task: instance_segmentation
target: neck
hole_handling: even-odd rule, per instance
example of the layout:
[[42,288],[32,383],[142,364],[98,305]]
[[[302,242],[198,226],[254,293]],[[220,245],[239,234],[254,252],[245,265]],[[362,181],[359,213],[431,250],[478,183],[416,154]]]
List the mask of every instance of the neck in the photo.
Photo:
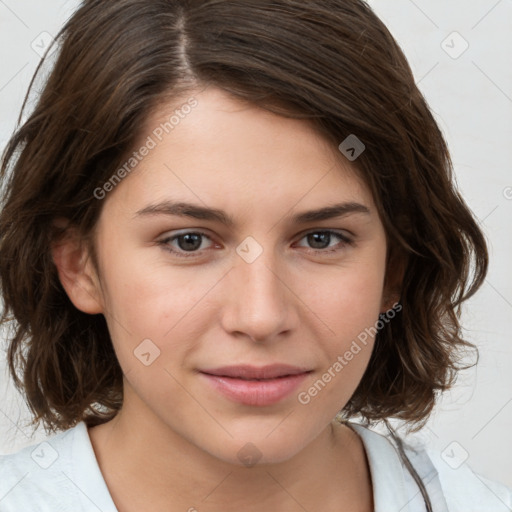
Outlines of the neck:
[[90,438],[101,470],[116,506],[120,512],[142,509],[199,512],[211,510],[258,512],[272,510],[287,512],[320,509],[326,511],[342,509],[343,502],[353,510],[372,510],[372,492],[370,476],[363,445],[358,435],[349,428],[334,421],[327,426],[316,439],[289,459],[280,463],[248,466],[234,465],[218,459],[182,437],[153,415],[136,413],[126,401],[124,407],[112,421],[89,430]]

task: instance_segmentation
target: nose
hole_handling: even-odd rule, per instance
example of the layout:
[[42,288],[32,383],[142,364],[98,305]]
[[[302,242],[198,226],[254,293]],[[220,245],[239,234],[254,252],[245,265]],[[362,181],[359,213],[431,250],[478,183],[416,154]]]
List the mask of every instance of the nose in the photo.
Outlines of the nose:
[[256,342],[269,342],[293,330],[298,325],[297,303],[289,282],[290,278],[283,268],[277,268],[275,258],[264,251],[254,262],[249,263],[241,259],[235,264],[224,281],[224,304],[221,317],[224,330],[232,335],[240,337],[245,336]]

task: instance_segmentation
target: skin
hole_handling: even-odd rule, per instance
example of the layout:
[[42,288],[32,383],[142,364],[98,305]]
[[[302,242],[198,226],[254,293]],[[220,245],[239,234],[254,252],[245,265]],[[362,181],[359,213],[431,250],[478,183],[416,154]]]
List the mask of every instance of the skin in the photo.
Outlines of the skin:
[[[54,258],[62,284],[76,307],[89,314],[104,314],[124,376],[124,405],[114,420],[88,430],[101,470],[118,509],[123,512],[139,510],[168,511],[252,511],[373,510],[371,478],[362,442],[354,431],[332,420],[353,394],[369,362],[373,339],[306,405],[300,404],[297,393],[308,390],[366,328],[372,326],[391,303],[385,289],[386,235],[370,193],[343,155],[329,144],[304,120],[287,119],[241,102],[212,87],[195,93],[199,105],[143,159],[137,168],[107,195],[94,235],[99,265],[97,273],[86,250],[72,235],[54,248]],[[274,406],[249,406],[233,402],[205,383],[196,370],[243,363],[261,366],[277,362],[306,367],[313,370],[299,388]],[[226,211],[236,222],[231,228],[214,221],[159,214],[136,216],[137,211],[163,200],[185,201]],[[291,215],[347,201],[361,203],[369,212],[296,225],[290,222]],[[174,256],[167,248],[186,254],[184,240],[163,241],[183,230],[206,233],[192,257]],[[243,260],[235,250],[250,235],[264,251],[251,264]],[[133,353],[145,338],[158,347],[161,354],[146,367]],[[141,143],[177,106],[168,104],[151,115],[141,134]],[[350,237],[355,243],[346,245],[334,235],[319,243],[305,234],[329,229]],[[251,442],[261,458],[251,467],[245,466],[237,454]]]

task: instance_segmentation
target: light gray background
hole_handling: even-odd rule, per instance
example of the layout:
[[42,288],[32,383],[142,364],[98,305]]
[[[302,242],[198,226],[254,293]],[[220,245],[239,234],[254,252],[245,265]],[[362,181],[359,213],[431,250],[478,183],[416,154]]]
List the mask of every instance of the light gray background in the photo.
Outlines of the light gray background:
[[[479,220],[490,242],[491,262],[488,278],[478,293],[464,308],[463,323],[468,339],[477,344],[482,354],[478,367],[461,374],[456,387],[444,396],[427,426],[418,437],[443,453],[452,468],[464,460],[475,472],[512,486],[512,345],[510,331],[512,324],[512,230],[512,68],[511,64],[512,36],[512,0],[374,0],[369,2],[386,24],[406,53],[420,88],[425,95],[449,143],[460,189]],[[29,82],[49,34],[54,35],[78,4],[76,0],[47,0],[43,2],[27,0],[0,0],[0,144],[2,148],[12,132]],[[0,453],[8,453],[46,438],[41,428],[32,439],[27,437],[29,430],[21,424],[29,417],[22,398],[14,391],[5,371],[4,356],[0,353]]]

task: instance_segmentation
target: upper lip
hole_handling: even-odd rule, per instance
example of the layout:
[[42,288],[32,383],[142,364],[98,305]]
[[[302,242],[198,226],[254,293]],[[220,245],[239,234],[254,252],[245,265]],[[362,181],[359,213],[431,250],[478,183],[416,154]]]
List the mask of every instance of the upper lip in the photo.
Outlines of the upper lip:
[[201,370],[202,373],[218,376],[247,379],[269,379],[291,375],[295,375],[309,372],[311,370],[301,367],[293,366],[285,364],[273,364],[259,367],[250,365],[245,365],[227,366],[210,369]]

